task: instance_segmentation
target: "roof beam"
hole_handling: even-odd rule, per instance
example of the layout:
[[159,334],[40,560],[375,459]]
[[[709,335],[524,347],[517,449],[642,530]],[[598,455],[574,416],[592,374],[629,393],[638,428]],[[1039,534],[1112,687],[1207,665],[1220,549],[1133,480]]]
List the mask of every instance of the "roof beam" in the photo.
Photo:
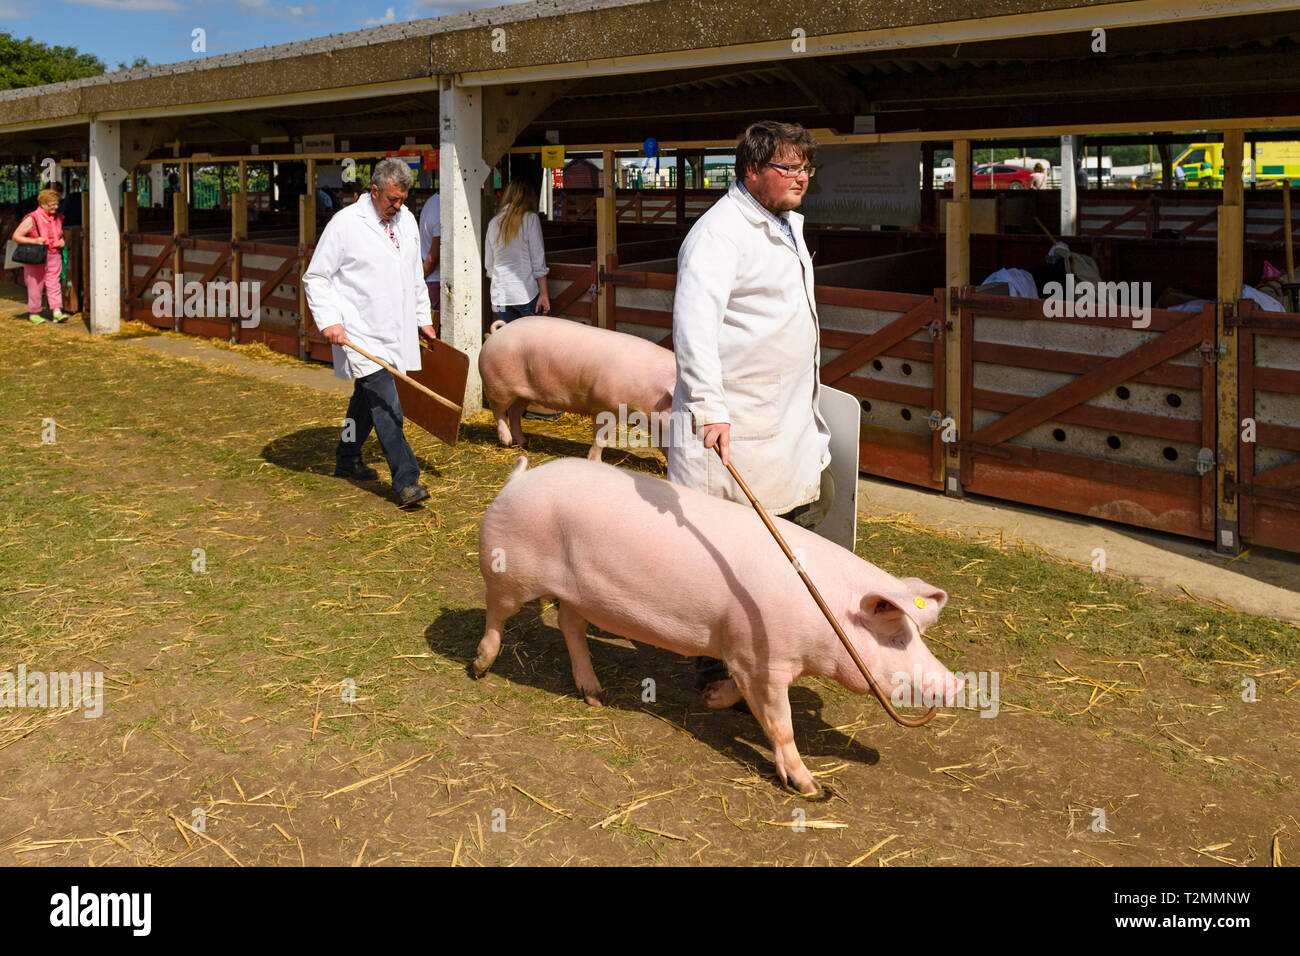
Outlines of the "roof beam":
[[854,114],[866,111],[866,98],[861,89],[824,65],[804,59],[790,59],[780,64],[778,68],[781,74],[797,86],[810,101],[826,114]]

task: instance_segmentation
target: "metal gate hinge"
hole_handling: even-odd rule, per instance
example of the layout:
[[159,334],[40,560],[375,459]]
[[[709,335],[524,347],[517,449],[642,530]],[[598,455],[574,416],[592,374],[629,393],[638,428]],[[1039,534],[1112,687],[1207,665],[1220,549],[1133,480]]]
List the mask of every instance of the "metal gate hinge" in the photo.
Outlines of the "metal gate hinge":
[[1226,343],[1219,343],[1216,345],[1209,341],[1205,341],[1200,345],[1198,350],[1203,364],[1211,364],[1216,363],[1219,355],[1226,354],[1228,348]]

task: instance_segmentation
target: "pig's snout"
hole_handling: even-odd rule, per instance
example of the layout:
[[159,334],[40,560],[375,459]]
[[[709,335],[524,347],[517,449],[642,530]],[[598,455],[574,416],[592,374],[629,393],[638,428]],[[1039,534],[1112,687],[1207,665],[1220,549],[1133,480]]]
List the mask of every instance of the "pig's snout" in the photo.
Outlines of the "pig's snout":
[[901,627],[889,644],[902,653],[903,668],[896,665],[886,676],[889,696],[894,706],[929,707],[933,706],[952,707],[957,703],[966,683],[942,664],[923,643],[918,626],[907,613],[899,612]]
[[922,669],[918,667],[910,671],[896,671],[888,676],[888,690],[891,702],[896,707],[929,707],[933,706],[952,707],[956,705],[964,690],[965,682],[939,664],[936,669]]

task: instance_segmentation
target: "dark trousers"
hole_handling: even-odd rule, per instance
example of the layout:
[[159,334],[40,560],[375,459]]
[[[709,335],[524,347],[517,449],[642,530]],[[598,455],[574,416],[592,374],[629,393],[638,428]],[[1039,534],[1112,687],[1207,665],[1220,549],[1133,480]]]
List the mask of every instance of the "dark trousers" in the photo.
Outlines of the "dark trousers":
[[353,441],[340,440],[336,450],[336,455],[340,463],[359,462],[363,445],[373,429],[390,469],[394,489],[399,490],[418,484],[420,473],[414,454],[405,438],[403,430],[403,416],[393,377],[385,368],[354,380],[354,390],[348,406],[347,417],[353,424]]
[[[826,518],[834,501],[835,488],[830,466],[822,471],[819,498],[812,502],[799,506],[779,516],[811,531]],[[711,683],[729,678],[730,674],[724,662],[720,660],[704,656],[694,658],[697,688],[702,690]],[[773,541],[775,561],[778,549]]]
[[508,323],[512,321],[516,318],[534,315],[537,303],[540,297],[540,291],[531,301],[525,304],[517,305],[508,305],[496,312],[498,319]]

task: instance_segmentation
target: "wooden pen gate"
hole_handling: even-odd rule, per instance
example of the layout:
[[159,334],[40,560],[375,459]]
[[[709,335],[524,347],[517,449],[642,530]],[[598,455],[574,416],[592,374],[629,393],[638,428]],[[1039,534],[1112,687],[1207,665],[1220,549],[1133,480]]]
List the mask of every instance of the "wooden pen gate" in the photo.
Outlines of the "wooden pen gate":
[[1046,317],[1042,300],[964,294],[953,302],[960,309],[965,361],[962,368],[961,483],[967,491],[1205,539],[1213,538],[1215,511],[1215,316],[1213,304],[1195,312],[1150,310],[1149,325],[1139,328],[1127,317]]
[[1225,324],[1239,336],[1239,408],[1242,421],[1239,436],[1239,482],[1229,482],[1226,491],[1240,496],[1240,531],[1243,541],[1295,551],[1300,549],[1300,315],[1259,311],[1253,302],[1243,301]]
[[945,340],[942,327],[942,289],[929,296],[818,286],[815,290],[821,329],[821,384],[858,396],[862,411],[859,442],[860,469],[874,475],[937,489],[943,486],[942,410],[945,406]]
[[[157,327],[239,343],[261,342],[271,349],[302,358],[328,358],[329,352],[310,321],[300,278],[314,250],[268,242],[215,240],[165,234],[128,233],[123,235],[124,291],[124,317],[140,320]],[[255,325],[244,325],[245,317],[229,310],[229,297],[216,290],[210,302],[206,294],[210,283],[235,283],[259,282],[259,314]],[[194,308],[183,308],[184,297],[162,315],[155,315],[155,283],[166,282],[175,293],[175,276],[179,271],[185,282],[198,282],[205,291],[199,314],[186,315]],[[212,308],[224,299],[225,308]],[[247,296],[236,301],[252,302]]]

